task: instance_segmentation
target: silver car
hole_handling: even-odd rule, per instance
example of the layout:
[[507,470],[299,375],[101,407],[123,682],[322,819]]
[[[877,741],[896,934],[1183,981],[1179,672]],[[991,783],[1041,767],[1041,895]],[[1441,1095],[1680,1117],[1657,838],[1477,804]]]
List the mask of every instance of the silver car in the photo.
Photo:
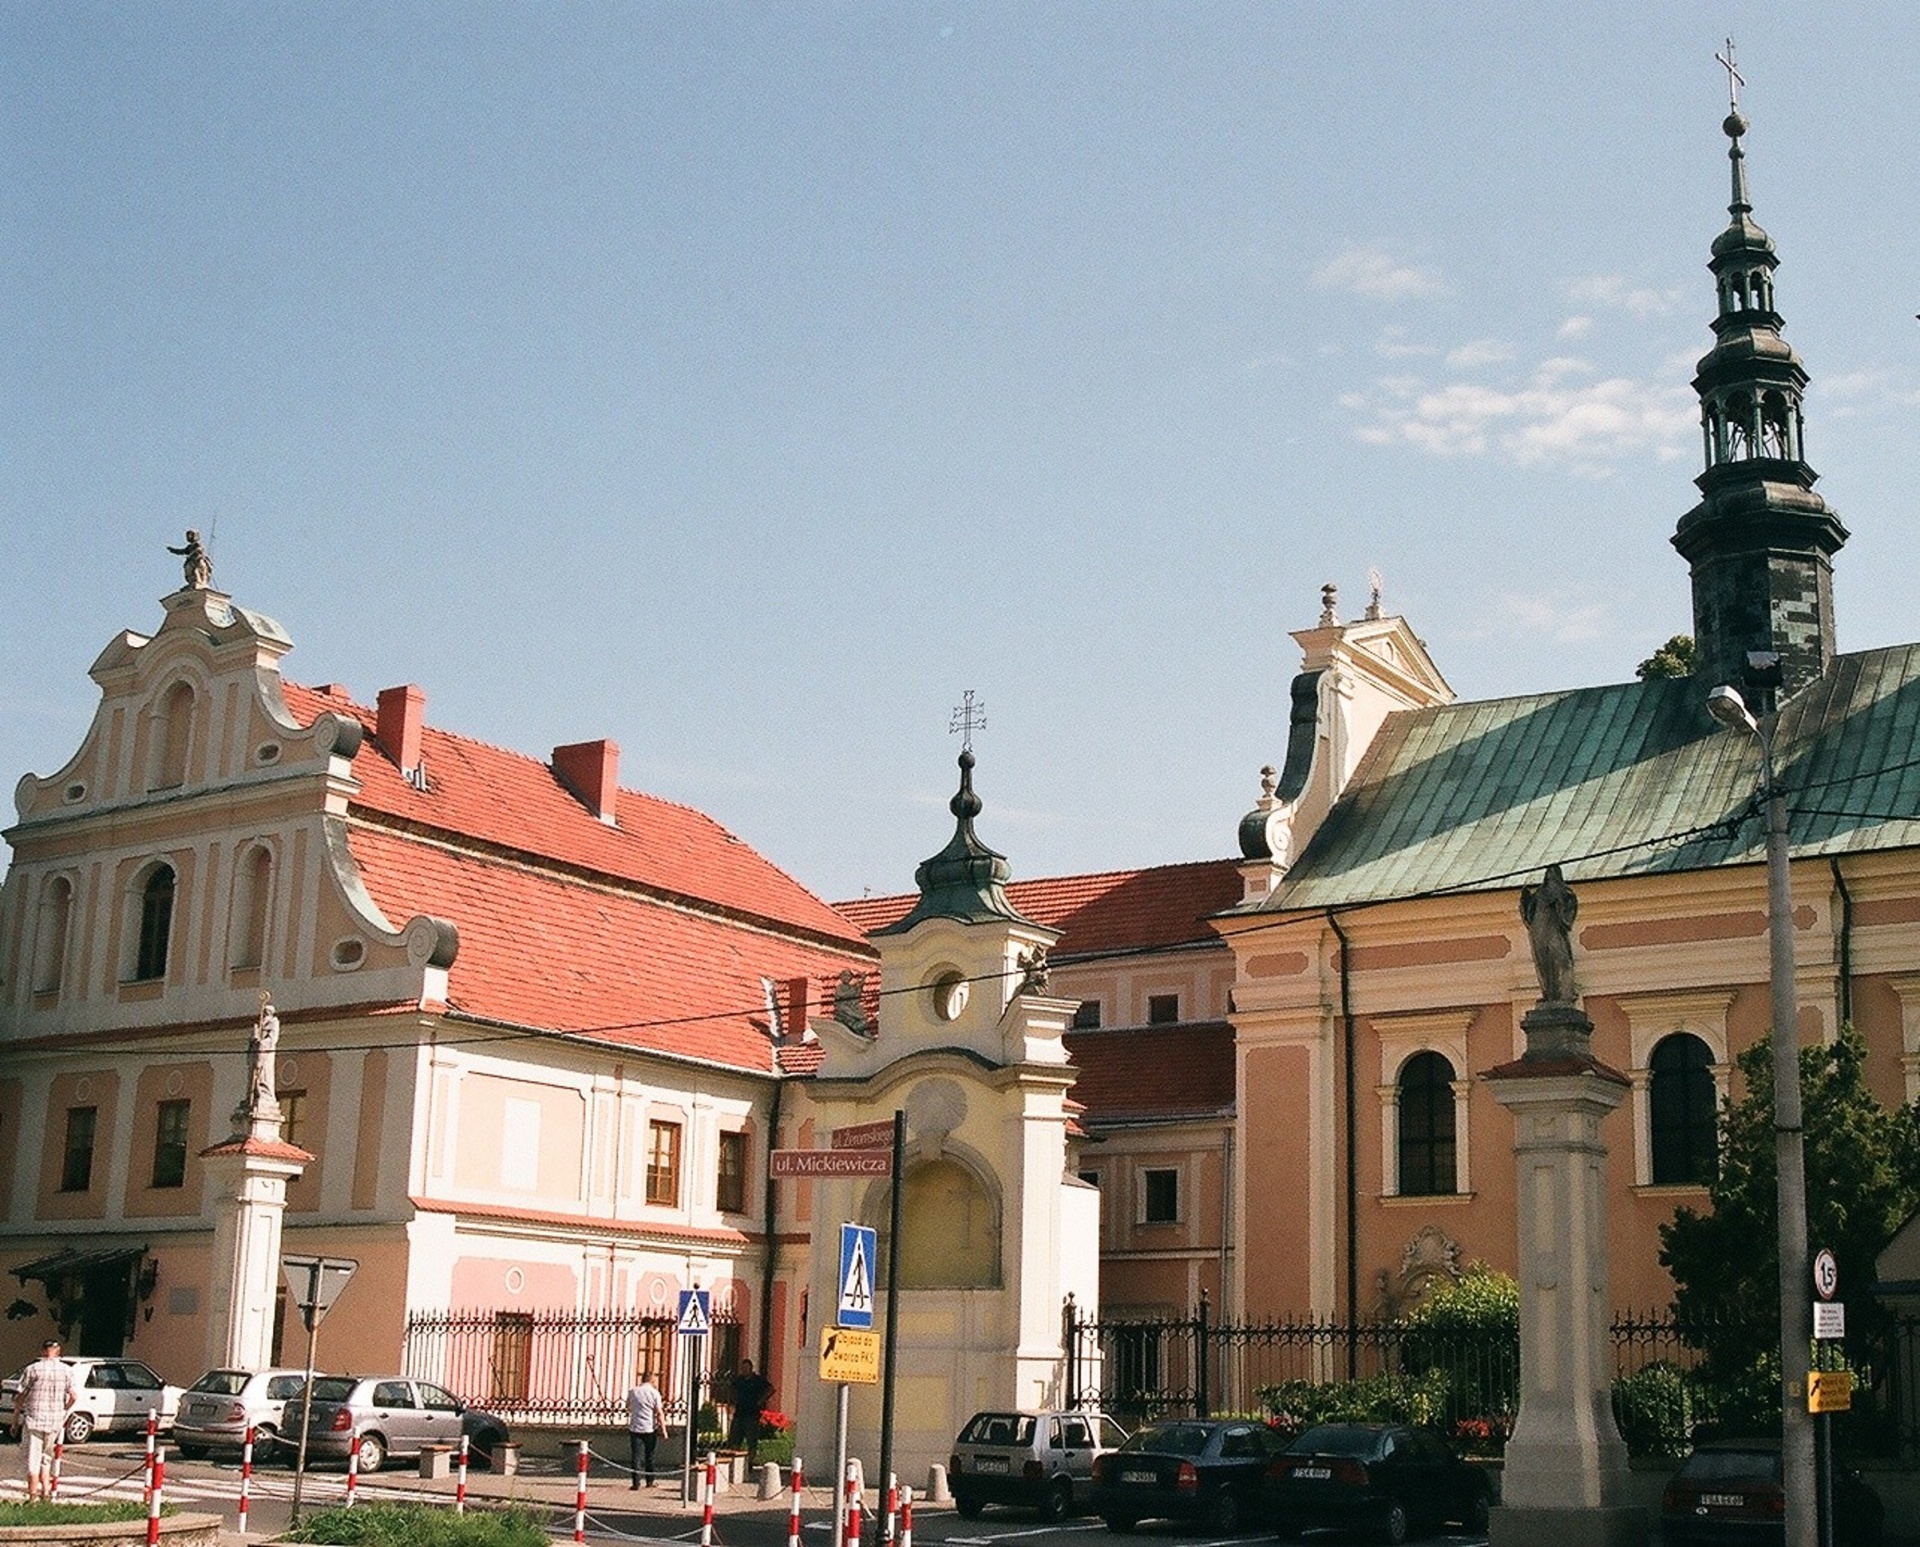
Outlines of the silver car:
[[998,1410],[976,1413],[957,1437],[949,1466],[949,1480],[957,1512],[968,1519],[978,1515],[988,1502],[1036,1507],[1044,1519],[1057,1520],[1090,1505],[1094,1459],[1124,1443],[1127,1433],[1105,1415],[1077,1411],[1045,1412]]
[[[359,1471],[376,1472],[389,1457],[415,1457],[429,1444],[458,1449],[462,1435],[468,1436],[472,1460],[487,1467],[496,1449],[510,1439],[506,1424],[495,1415],[466,1407],[443,1387],[402,1375],[323,1377],[315,1379],[307,1445],[308,1458],[345,1459],[357,1448]],[[287,1400],[285,1443],[298,1446],[304,1393],[297,1392]]]
[[174,1436],[177,1449],[186,1459],[199,1459],[213,1449],[243,1449],[248,1429],[256,1429],[255,1460],[264,1463],[275,1458],[284,1427],[283,1410],[288,1399],[300,1391],[306,1377],[302,1370],[272,1369],[251,1372],[240,1369],[217,1369],[208,1372],[185,1391],[175,1417]]

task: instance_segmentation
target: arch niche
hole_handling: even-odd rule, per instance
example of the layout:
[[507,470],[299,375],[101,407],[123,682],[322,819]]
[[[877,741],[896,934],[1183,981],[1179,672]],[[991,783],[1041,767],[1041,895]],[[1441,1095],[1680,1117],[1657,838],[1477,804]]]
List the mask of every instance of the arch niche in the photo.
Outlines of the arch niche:
[[[909,1159],[904,1182],[900,1287],[904,1289],[993,1289],[1001,1287],[1000,1241],[1001,1210],[999,1190],[981,1171],[949,1150],[930,1158]],[[884,1225],[888,1203],[885,1186],[876,1188],[869,1200],[868,1216]]]

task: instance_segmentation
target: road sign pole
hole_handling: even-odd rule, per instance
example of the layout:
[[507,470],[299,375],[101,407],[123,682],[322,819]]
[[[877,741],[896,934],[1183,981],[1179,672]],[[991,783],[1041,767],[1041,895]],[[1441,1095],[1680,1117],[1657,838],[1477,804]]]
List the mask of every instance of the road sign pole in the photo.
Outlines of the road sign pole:
[[697,1435],[699,1379],[698,1365],[700,1349],[700,1341],[690,1336],[682,1337],[682,1346],[687,1366],[687,1414],[683,1440],[683,1504],[691,1504],[695,1499],[694,1470],[694,1454]]
[[905,1111],[897,1108],[893,1117],[891,1165],[891,1193],[887,1256],[886,1323],[884,1334],[884,1359],[879,1477],[883,1486],[892,1475],[898,1326],[898,1294],[902,1232]]
[[318,1319],[311,1311],[303,1312],[308,1334],[305,1380],[303,1384],[299,1435],[290,1519],[290,1524],[297,1524],[301,1516],[303,1484],[307,1463],[313,1384],[315,1379]]
[[848,1454],[849,1385],[844,1382],[838,1384],[835,1462],[833,1489],[835,1501],[834,1512],[833,1540],[834,1547],[843,1547],[846,1523],[846,1493],[844,1482],[848,1467]]

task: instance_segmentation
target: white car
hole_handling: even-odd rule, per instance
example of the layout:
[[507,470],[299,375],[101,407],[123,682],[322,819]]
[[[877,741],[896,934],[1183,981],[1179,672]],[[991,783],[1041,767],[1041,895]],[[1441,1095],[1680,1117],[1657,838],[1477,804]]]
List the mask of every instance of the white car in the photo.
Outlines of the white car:
[[[179,1387],[167,1384],[149,1367],[135,1359],[74,1356],[60,1360],[73,1370],[78,1388],[78,1398],[65,1423],[65,1441],[77,1445],[97,1432],[143,1432],[150,1412],[158,1412],[158,1430],[170,1433],[183,1391]],[[11,1422],[22,1371],[18,1371],[1,1383],[7,1422]]]

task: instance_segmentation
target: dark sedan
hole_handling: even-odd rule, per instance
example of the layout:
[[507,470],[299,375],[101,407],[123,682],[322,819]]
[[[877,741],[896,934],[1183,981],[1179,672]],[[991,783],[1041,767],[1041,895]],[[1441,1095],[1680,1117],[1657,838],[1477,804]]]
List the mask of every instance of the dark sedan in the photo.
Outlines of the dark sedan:
[[1336,1423],[1314,1427],[1301,1434],[1272,1465],[1267,1474],[1268,1512],[1282,1538],[1318,1527],[1369,1528],[1397,1547],[1414,1531],[1456,1522],[1474,1533],[1485,1532],[1494,1493],[1486,1470],[1460,1458],[1438,1433],[1424,1427],[1366,1423]]
[[[1784,1541],[1785,1493],[1783,1486],[1780,1443],[1777,1438],[1701,1442],[1664,1489],[1661,1505],[1661,1535],[1668,1547],[1777,1547]],[[1885,1508],[1872,1488],[1850,1470],[1836,1468],[1834,1476],[1836,1509],[1834,1539],[1838,1547],[1877,1547],[1882,1535]]]
[[1230,1534],[1257,1517],[1266,1468],[1282,1448],[1281,1438],[1263,1424],[1242,1420],[1179,1420],[1148,1425],[1130,1436],[1119,1449],[1097,1458],[1092,1502],[1110,1530],[1124,1533],[1148,1517],[1198,1521],[1217,1534]]

